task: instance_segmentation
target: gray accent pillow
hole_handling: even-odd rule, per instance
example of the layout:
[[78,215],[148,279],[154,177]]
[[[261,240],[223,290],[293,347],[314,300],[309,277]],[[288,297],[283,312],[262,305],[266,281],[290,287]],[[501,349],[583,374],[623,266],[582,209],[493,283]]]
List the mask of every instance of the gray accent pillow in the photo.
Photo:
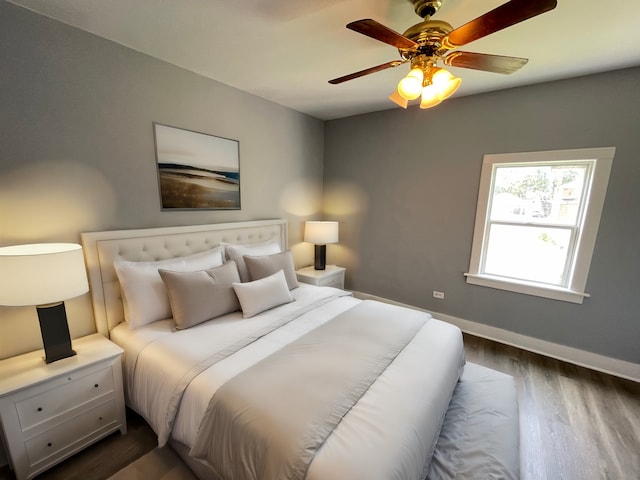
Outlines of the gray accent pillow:
[[191,272],[179,272],[159,269],[159,273],[166,286],[173,316],[177,329],[185,329],[214,318],[240,309],[240,304],[231,284],[241,281],[235,262],[230,261],[221,266],[206,270]]
[[271,240],[265,242],[250,244],[230,244],[221,242],[221,246],[224,246],[226,259],[235,261],[242,282],[250,281],[250,276],[243,258],[246,255],[253,255],[251,256],[274,254],[282,251],[278,240]]
[[280,270],[283,270],[289,290],[299,287],[295,270],[292,253],[288,251],[283,252],[270,255],[256,256],[251,256],[245,255],[244,260],[250,275],[251,280],[255,281],[269,276]]
[[186,256],[156,261],[143,261],[139,262],[120,260],[114,261],[113,265],[117,275],[122,293],[125,317],[131,330],[153,322],[171,317],[171,309],[170,304],[165,286],[158,273],[159,268],[181,272],[202,270],[220,266],[224,263],[223,257],[224,251],[220,246],[210,250]]

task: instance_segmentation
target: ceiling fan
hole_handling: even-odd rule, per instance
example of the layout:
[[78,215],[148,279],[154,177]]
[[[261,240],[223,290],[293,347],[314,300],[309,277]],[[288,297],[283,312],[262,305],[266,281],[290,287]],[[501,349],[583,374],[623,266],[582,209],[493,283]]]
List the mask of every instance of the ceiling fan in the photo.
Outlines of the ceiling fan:
[[402,59],[396,60],[330,80],[329,84],[338,84],[373,73],[408,63],[412,66],[409,74],[400,81],[396,90],[389,98],[399,106],[406,108],[409,101],[421,97],[420,108],[432,108],[454,93],[462,81],[443,68],[435,66],[440,61],[445,65],[505,74],[511,74],[518,70],[529,61],[525,58],[487,54],[456,50],[457,48],[508,27],[554,9],[558,0],[512,0],[455,29],[445,21],[430,19],[442,6],[442,0],[409,0],[414,6],[415,13],[424,19],[401,34],[371,19],[358,20],[348,24],[347,28],[397,48]]

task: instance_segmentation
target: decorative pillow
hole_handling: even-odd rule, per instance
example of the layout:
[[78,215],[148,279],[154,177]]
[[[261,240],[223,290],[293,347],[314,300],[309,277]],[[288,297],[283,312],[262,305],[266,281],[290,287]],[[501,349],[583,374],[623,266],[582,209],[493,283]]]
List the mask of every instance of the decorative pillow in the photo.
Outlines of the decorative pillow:
[[280,270],[283,270],[289,290],[299,287],[295,270],[292,253],[288,251],[283,252],[270,255],[256,256],[251,256],[245,255],[244,260],[251,278],[251,280],[258,280],[273,274]]
[[166,288],[158,272],[159,268],[167,269],[175,271],[190,271],[201,270],[223,265],[223,247],[217,247],[213,249],[192,255],[151,262],[135,262],[119,260],[114,261],[114,267],[120,284],[123,300],[125,317],[131,330],[156,321],[171,318],[171,309]]
[[222,266],[206,270],[190,272],[178,272],[160,269],[159,273],[167,289],[171,308],[177,329],[185,329],[211,319],[240,309],[240,305],[231,283],[240,282],[239,276],[235,262],[229,261]]
[[221,243],[225,248],[225,252],[227,260],[232,260],[236,262],[241,281],[242,282],[250,281],[250,276],[243,258],[246,255],[257,256],[278,253],[282,251],[278,241],[270,240],[272,241],[252,244],[231,244]]
[[241,305],[244,318],[248,318],[274,307],[293,301],[293,297],[289,291],[284,272],[281,270],[274,274],[256,281],[241,283],[234,283],[233,287]]

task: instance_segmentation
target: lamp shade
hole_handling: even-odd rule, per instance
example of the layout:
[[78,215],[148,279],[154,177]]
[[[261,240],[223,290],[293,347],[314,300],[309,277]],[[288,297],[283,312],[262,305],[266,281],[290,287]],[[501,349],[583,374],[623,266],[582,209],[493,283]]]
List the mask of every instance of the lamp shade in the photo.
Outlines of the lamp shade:
[[399,106],[405,109],[407,108],[408,104],[408,100],[403,97],[402,96],[398,91],[397,88],[388,98],[393,102]]
[[441,103],[441,99],[438,96],[438,91],[434,85],[429,85],[425,87],[424,86],[420,106],[421,109],[431,108]]
[[339,239],[339,223],[335,221],[307,221],[305,224],[305,228],[304,241],[320,245],[333,243],[337,243]]
[[421,68],[415,68],[411,70],[407,76],[400,80],[398,84],[397,90],[400,96],[407,100],[412,100],[418,98],[421,93],[424,76],[424,73]]
[[33,306],[44,305],[62,301],[81,295],[88,291],[88,284],[81,245],[68,243],[42,243],[0,247],[0,305],[9,306]]
[[442,101],[452,95],[460,86],[462,81],[461,79],[452,75],[451,73],[444,69],[439,69],[433,76],[432,81],[438,92],[438,96]]

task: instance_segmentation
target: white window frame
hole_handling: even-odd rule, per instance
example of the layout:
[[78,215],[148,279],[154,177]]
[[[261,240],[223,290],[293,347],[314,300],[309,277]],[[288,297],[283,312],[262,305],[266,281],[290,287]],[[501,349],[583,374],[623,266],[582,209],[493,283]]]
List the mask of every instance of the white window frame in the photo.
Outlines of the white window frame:
[[[520,153],[490,154],[484,155],[480,183],[469,271],[465,274],[467,283],[558,300],[581,304],[584,298],[589,296],[585,289],[601,216],[616,147],[593,148]],[[578,238],[570,266],[569,284],[566,288],[486,274],[481,271],[484,252],[486,246],[488,219],[493,179],[494,166],[502,164],[516,164],[566,162],[572,161],[589,160],[594,161],[591,184],[586,186],[585,210],[582,221],[578,228]]]

